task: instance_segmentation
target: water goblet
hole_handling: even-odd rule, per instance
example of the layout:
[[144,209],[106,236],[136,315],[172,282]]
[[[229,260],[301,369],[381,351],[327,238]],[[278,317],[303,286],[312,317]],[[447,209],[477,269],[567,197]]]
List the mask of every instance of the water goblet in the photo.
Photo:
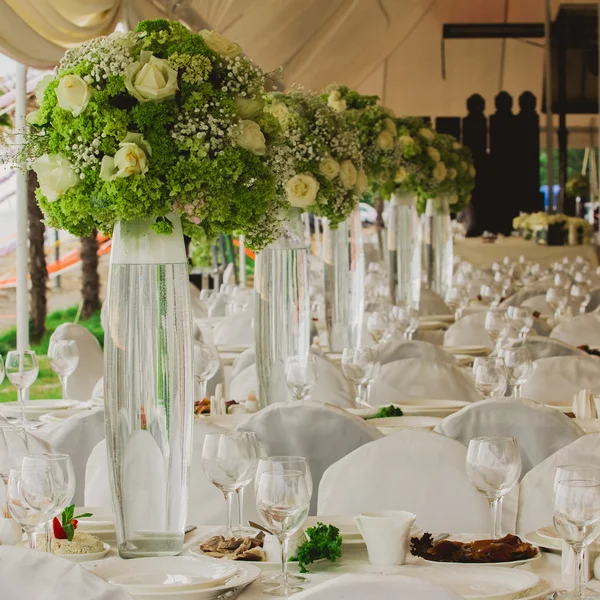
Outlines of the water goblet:
[[571,286],[570,291],[570,295],[574,303],[578,313],[584,314],[591,299],[591,291],[589,286],[584,282],[576,282]]
[[458,287],[454,286],[449,288],[446,294],[445,301],[451,312],[454,316],[455,320],[459,320],[462,316],[464,310],[469,302],[465,289],[462,287]]
[[559,481],[582,480],[596,481],[600,483],[600,467],[595,465],[575,464],[567,464],[565,465],[559,465],[556,471],[554,483],[554,492],[556,492]]
[[49,362],[52,369],[58,376],[61,384],[63,400],[67,398],[67,383],[69,376],[76,370],[79,360],[79,353],[77,345],[74,340],[58,340],[50,343],[48,354]]
[[527,336],[533,325],[534,319],[533,315],[530,309],[526,307],[509,306],[507,310],[507,316],[510,322],[515,328],[518,331],[520,339],[525,339]]
[[566,307],[568,300],[568,294],[564,287],[559,287],[555,286],[549,288],[546,293],[546,301],[553,311],[556,319],[558,317],[561,311]]
[[254,479],[261,451],[255,432],[241,432],[246,438],[246,442],[249,448],[250,455],[254,457],[253,466],[247,473],[247,478],[240,482],[236,490],[238,503],[238,527],[234,533],[240,537],[253,536],[258,532],[252,528],[246,528],[244,525],[244,491],[247,486]]
[[342,355],[342,372],[349,381],[356,385],[357,389],[357,406],[370,407],[369,398],[369,392],[370,382],[373,378],[376,362],[376,358],[372,349],[368,348],[345,348]]
[[194,374],[196,379],[200,385],[200,400],[206,397],[208,381],[217,373],[220,365],[220,359],[218,351],[215,345],[194,341],[194,354],[193,358],[194,366]]
[[19,402],[21,409],[21,418],[17,420],[14,424],[27,428],[35,428],[41,424],[30,421],[25,418],[25,391],[31,386],[38,376],[39,368],[37,358],[35,352],[31,351],[11,351],[7,354],[5,366],[6,374],[9,380],[17,389]]
[[473,372],[475,387],[484,398],[503,396],[506,391],[507,385],[507,374],[504,362],[500,357],[477,357],[473,365]]
[[367,330],[377,345],[378,344],[392,336],[394,325],[392,320],[388,311],[377,311],[369,313],[367,320]]
[[392,316],[394,320],[396,328],[401,332],[405,340],[411,340],[415,331],[418,329],[419,321],[418,311],[409,307],[400,305],[392,307]]
[[315,357],[311,355],[305,356],[291,356],[286,359],[285,370],[286,384],[295,401],[300,402],[307,400],[311,395],[318,381],[318,375]]
[[497,354],[500,344],[500,340],[508,334],[508,323],[506,311],[502,309],[493,308],[488,310],[485,317],[484,327],[494,345],[494,354]]
[[500,355],[505,364],[508,377],[508,382],[514,389],[515,397],[521,397],[521,388],[533,370],[533,362],[530,354],[526,346],[515,346],[502,349]]

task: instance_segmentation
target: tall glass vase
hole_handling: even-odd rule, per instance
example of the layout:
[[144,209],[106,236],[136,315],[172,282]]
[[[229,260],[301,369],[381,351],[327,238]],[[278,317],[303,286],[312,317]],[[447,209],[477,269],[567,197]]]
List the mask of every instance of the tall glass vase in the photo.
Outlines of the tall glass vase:
[[388,233],[389,275],[392,304],[402,304],[418,310],[420,301],[422,271],[421,252],[421,224],[416,208],[416,198],[414,194],[396,192],[391,198],[389,214]]
[[364,252],[361,221],[359,212],[355,211],[348,219],[338,225],[337,229],[332,229],[326,220],[324,228],[324,280],[326,324],[328,332],[330,351],[341,352],[345,347],[360,345],[364,310]]
[[448,198],[441,197],[427,200],[425,212],[422,216],[422,255],[425,285],[444,298],[448,289],[452,286],[453,264],[453,238]]
[[180,219],[171,214],[174,230],[171,235],[159,235],[153,232],[147,219],[117,224],[114,229],[107,297],[108,306],[105,333],[105,424],[112,495],[119,555],[124,558],[175,555],[182,552],[187,512],[188,474],[191,452],[193,417],[193,362],[192,325],[187,263]]
[[257,254],[256,258],[254,280],[255,310],[254,328],[259,386],[259,401],[262,408],[277,402],[287,401],[288,395],[285,380],[285,361],[290,356],[307,356],[310,348],[310,307],[308,265],[308,251],[299,209],[290,209],[287,220],[282,224],[282,236]]

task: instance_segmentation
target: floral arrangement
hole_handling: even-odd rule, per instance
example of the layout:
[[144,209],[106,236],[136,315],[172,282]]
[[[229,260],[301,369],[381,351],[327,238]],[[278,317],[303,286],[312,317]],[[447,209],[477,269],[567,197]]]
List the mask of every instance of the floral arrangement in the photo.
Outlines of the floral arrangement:
[[240,46],[212,31],[190,32],[184,25],[166,20],[142,21],[134,32],[99,38],[67,52],[55,73],[46,77],[37,88],[40,109],[27,117],[30,127],[23,154],[39,177],[38,199],[50,225],[80,236],[89,235],[95,227],[109,234],[116,222],[145,218],[154,219],[153,229],[160,233],[171,233],[173,213],[181,218],[185,233],[197,239],[222,233],[245,232],[254,248],[261,248],[276,236],[276,226],[266,226],[267,216],[286,204],[285,196],[278,192],[278,179],[285,176],[279,171],[282,129],[272,113],[263,111],[265,73],[242,54]]
[[562,224],[566,226],[569,220],[568,216],[561,213],[552,214],[548,214],[544,212],[531,213],[533,214],[522,213],[513,219],[513,228],[519,230],[524,230],[535,231],[540,229],[544,229],[551,225]]
[[283,129],[283,143],[288,151],[281,150],[279,158],[281,164],[278,171],[293,174],[283,185],[287,200],[291,206],[309,210],[319,216],[326,217],[333,228],[346,219],[356,207],[359,200],[367,189],[367,178],[363,168],[363,162],[357,132],[341,114],[341,110],[324,101],[317,95],[295,88],[289,93],[273,93],[266,96],[265,112],[275,117]]
[[578,197],[583,197],[588,198],[590,191],[590,186],[589,181],[587,176],[582,174],[578,174],[573,177],[566,182],[565,189],[566,193],[571,197],[575,198]]

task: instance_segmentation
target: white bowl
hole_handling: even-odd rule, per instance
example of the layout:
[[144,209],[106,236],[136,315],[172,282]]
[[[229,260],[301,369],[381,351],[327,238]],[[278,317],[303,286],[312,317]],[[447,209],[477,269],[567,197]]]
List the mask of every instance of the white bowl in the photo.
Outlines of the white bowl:
[[82,554],[53,554],[56,556],[75,562],[79,563],[96,560],[102,559],[110,550],[110,545],[104,542],[104,547],[103,551],[94,553]]

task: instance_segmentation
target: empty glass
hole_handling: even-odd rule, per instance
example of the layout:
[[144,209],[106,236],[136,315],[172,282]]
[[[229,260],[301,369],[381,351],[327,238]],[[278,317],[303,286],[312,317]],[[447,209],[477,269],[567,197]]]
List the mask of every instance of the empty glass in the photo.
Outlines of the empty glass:
[[533,363],[529,352],[526,346],[516,346],[508,348],[503,348],[500,354],[505,364],[508,377],[508,382],[513,388],[516,397],[521,397],[521,388],[533,370]]
[[478,357],[473,366],[473,372],[475,387],[484,398],[502,396],[505,394],[507,386],[507,375],[504,361],[498,357]]
[[79,360],[79,353],[77,345],[74,340],[58,340],[50,343],[48,353],[49,363],[54,372],[58,375],[62,389],[62,398],[67,400],[67,385],[68,377],[76,370]]
[[254,457],[253,465],[247,474],[247,478],[240,482],[236,490],[238,502],[238,527],[235,531],[236,535],[242,537],[256,535],[256,530],[244,527],[244,491],[247,485],[251,482],[254,477],[260,456],[260,447],[254,432],[240,432],[245,436],[252,456]]
[[578,282],[573,284],[570,290],[570,294],[573,302],[576,308],[578,313],[584,314],[591,299],[591,292],[590,288],[586,283],[582,282]]
[[411,340],[419,325],[419,316],[418,311],[412,308],[404,306],[394,306],[392,309],[392,316],[397,330],[401,332],[405,340]]
[[518,333],[520,339],[525,339],[533,326],[534,318],[530,308],[524,307],[509,306],[507,310],[507,317]]
[[310,500],[305,474],[299,471],[268,471],[262,473],[259,480],[256,493],[256,501],[257,509],[267,529],[278,538],[281,546],[281,584],[273,588],[264,589],[265,593],[276,596],[287,596],[303,590],[301,587],[289,585],[288,576],[288,550],[289,540],[294,533],[299,530],[308,515]]
[[462,316],[464,309],[468,306],[469,300],[466,291],[463,287],[452,287],[447,290],[445,301],[455,318],[455,320],[459,320]]
[[377,311],[369,313],[367,320],[367,330],[375,342],[377,344],[389,338],[393,334],[394,328],[394,324],[389,312],[387,311]]
[[587,480],[600,482],[600,467],[593,465],[576,465],[561,465],[557,467],[554,483],[554,492],[556,492],[559,481],[582,480]]
[[370,407],[369,396],[370,381],[372,381],[377,360],[375,354],[371,348],[345,348],[342,355],[342,371],[346,378],[354,384],[357,388],[357,396],[356,401],[358,406]]
[[195,341],[194,344],[194,375],[200,386],[200,399],[205,399],[207,392],[207,383],[218,371],[220,364],[220,358],[217,348],[213,345]]
[[204,472],[213,485],[222,491],[227,503],[227,514],[226,533],[227,537],[232,537],[232,501],[234,492],[245,482],[251,480],[253,471],[256,465],[256,451],[250,445],[244,432],[211,432],[206,434],[203,446],[202,457],[202,463]]
[[4,362],[2,357],[0,354],[0,385],[3,381],[5,376],[5,371]]
[[[25,432],[23,428],[12,424],[0,425],[0,476],[6,488],[8,481],[10,470],[21,467],[23,459],[29,452],[27,440]],[[5,501],[2,508],[3,508],[4,517],[8,517],[8,515]]]
[[21,407],[21,418],[17,420],[14,424],[20,425],[27,428],[39,427],[40,423],[30,421],[25,418],[25,402],[24,395],[26,390],[31,386],[38,376],[39,368],[37,358],[35,352],[31,351],[11,351],[7,354],[5,366],[6,374],[9,380],[17,389],[19,402]]
[[291,356],[286,359],[285,370],[286,384],[295,401],[301,402],[309,399],[318,381],[318,375],[316,361],[314,356],[310,355],[306,356]]
[[576,559],[574,587],[572,595],[563,594],[562,597],[568,597],[574,600],[582,600],[584,596],[583,554],[588,545],[596,539],[600,533],[600,485],[597,481],[581,480],[563,480],[558,482],[554,497],[554,510],[553,519],[554,525],[560,537],[567,542],[574,552]]
[[509,437],[483,437],[472,439],[469,444],[466,461],[466,472],[469,479],[476,489],[487,497],[491,509],[492,521],[492,539],[498,539],[502,537],[502,499],[518,481],[522,467],[519,449],[516,439]]
[[494,353],[497,353],[501,339],[508,334],[508,323],[506,311],[501,309],[489,309],[486,314],[484,323],[484,327],[495,347]]
[[557,319],[562,311],[563,311],[567,304],[569,296],[567,291],[562,287],[552,287],[547,290],[546,295],[546,301],[553,311],[556,319]]

